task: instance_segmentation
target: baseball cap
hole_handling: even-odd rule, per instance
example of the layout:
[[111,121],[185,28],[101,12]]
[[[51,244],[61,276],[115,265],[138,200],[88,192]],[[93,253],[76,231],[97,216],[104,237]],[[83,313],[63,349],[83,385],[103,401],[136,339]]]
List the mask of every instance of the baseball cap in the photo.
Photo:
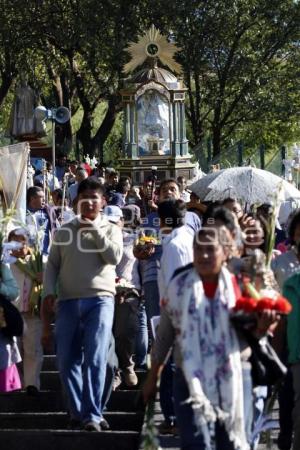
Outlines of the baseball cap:
[[123,216],[122,210],[117,206],[113,205],[109,205],[104,208],[103,213],[107,218],[110,221],[114,223],[117,223]]

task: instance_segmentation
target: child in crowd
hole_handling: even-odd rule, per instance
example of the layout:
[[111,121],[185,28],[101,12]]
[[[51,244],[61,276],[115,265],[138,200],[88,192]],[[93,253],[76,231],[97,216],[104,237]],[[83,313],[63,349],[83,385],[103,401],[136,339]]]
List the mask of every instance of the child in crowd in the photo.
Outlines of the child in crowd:
[[8,238],[9,241],[15,241],[21,243],[22,247],[17,250],[13,250],[12,254],[16,259],[15,263],[11,265],[11,269],[19,287],[20,293],[17,302],[17,306],[23,317],[26,325],[25,331],[22,337],[23,351],[23,365],[24,385],[28,395],[37,395],[40,385],[40,375],[43,359],[43,352],[41,343],[42,325],[39,314],[39,305],[42,286],[42,280],[43,274],[39,270],[36,264],[35,258],[30,247],[28,245],[28,235],[25,229],[19,228],[11,231]]

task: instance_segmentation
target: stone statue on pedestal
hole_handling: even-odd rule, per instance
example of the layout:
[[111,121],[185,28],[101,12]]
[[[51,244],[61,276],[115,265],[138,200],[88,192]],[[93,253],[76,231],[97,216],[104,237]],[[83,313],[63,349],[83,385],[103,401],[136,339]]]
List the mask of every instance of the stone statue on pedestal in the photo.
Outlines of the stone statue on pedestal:
[[38,98],[35,92],[27,83],[26,79],[22,76],[20,81],[20,85],[17,87],[8,127],[7,134],[12,137],[17,138],[28,135],[33,135],[39,137],[46,135],[45,124],[34,117],[34,110],[38,103]]

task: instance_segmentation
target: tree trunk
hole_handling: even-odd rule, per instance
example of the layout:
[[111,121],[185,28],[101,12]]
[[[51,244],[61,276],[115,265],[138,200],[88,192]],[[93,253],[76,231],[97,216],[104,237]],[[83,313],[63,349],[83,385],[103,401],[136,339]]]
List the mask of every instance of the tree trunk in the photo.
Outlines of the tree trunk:
[[1,77],[0,94],[0,106],[1,106],[9,90],[13,80],[13,77],[6,74],[7,73],[2,73]]
[[[68,76],[67,78],[66,73],[63,73],[60,77],[60,83],[62,91],[62,102],[61,106],[64,106],[68,108],[71,114],[71,95],[68,80]],[[71,119],[64,124],[63,125],[63,137],[64,143],[68,152],[72,149],[72,126]]]
[[192,147],[196,146],[196,121],[197,123],[196,117],[194,101],[194,98],[192,90],[192,77],[189,69],[185,79],[188,89],[189,103],[189,107],[187,110],[187,114],[191,125],[193,137]]
[[[189,71],[186,77],[186,83],[188,87],[189,107],[187,110],[187,116],[190,122],[192,131],[192,137],[193,141],[191,143],[192,147],[193,147],[200,143],[204,136],[203,125],[203,121],[201,117],[201,94],[199,76],[196,72],[193,76]],[[193,78],[195,82],[195,87],[193,90],[192,83]]]
[[213,151],[213,158],[217,158],[220,156],[221,150],[221,129],[219,126],[215,126],[212,131],[213,133],[212,139]]
[[97,105],[92,105],[85,90],[84,76],[83,77],[73,53],[71,52],[68,56],[69,61],[76,88],[77,93],[79,100],[84,112],[81,124],[76,136],[81,143],[83,147],[83,152],[82,152],[84,156],[88,154],[91,155],[92,149],[92,124],[93,114],[94,110]]
[[104,118],[92,141],[91,152],[90,156],[97,155],[100,163],[103,163],[104,157],[104,144],[110,133],[114,125],[116,119],[117,111],[118,113],[117,107],[118,99],[116,95],[115,96],[111,96],[108,102],[108,107]]
[[[53,83],[53,89],[57,107],[64,106],[71,110],[70,94],[66,74],[58,75],[55,70],[52,66],[48,59],[45,58],[45,62],[47,66],[47,69],[49,76]],[[56,144],[58,152],[67,153],[71,150],[72,146],[72,133],[71,122],[70,120],[63,124],[55,123]]]
[[219,98],[216,103],[214,110],[214,114],[212,124],[212,138],[213,154],[213,158],[217,158],[220,156],[221,150],[221,134],[222,130],[221,121],[221,113],[222,107],[221,98]]
[[77,137],[78,139],[81,143],[83,147],[83,155],[87,155],[87,154],[91,155],[92,133],[92,113],[89,111],[84,111],[84,113],[80,127],[77,133]]

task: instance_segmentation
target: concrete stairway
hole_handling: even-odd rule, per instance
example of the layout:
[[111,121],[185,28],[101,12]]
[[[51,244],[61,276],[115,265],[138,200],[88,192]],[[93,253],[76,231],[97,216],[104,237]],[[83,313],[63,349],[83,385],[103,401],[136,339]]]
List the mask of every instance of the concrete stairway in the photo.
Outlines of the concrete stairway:
[[[179,436],[170,435],[160,435],[158,436],[160,444],[161,450],[180,450],[180,441]],[[155,403],[154,414],[154,422],[158,427],[164,419],[162,414],[158,396]],[[277,444],[277,440],[279,431],[279,423],[271,432],[271,450],[278,450]],[[266,432],[261,434],[260,442],[256,450],[268,450],[268,447],[266,445]],[[271,418],[276,422],[279,418],[279,406],[277,402],[271,414]],[[142,450],[142,447],[139,449]]]
[[[68,430],[68,419],[64,404],[59,377],[55,365],[55,357],[47,355],[44,359],[43,371],[41,375],[41,391],[37,397],[30,397],[23,391],[4,394],[0,394],[0,448],[4,450],[94,450],[134,450],[139,448],[140,434],[144,416],[144,412],[139,401],[139,388],[129,390],[122,386],[118,391],[113,392],[104,416],[111,426],[111,430],[99,433],[89,432],[78,430]],[[143,381],[146,372],[138,371],[139,383]]]

